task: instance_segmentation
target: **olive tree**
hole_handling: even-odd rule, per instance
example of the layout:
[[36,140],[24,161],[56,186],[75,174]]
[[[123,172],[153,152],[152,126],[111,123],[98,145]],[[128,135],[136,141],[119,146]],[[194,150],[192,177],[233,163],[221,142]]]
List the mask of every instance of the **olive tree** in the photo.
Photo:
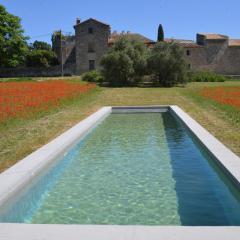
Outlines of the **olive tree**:
[[182,47],[180,47],[177,43],[173,42],[168,43],[166,42],[157,42],[151,51],[150,57],[148,59],[148,67],[150,71],[153,75],[153,80],[158,82],[160,84],[165,87],[170,87],[177,83],[183,83],[186,81],[187,65],[186,60],[184,56],[184,51]]
[[147,62],[148,50],[146,46],[142,43],[134,39],[130,40],[124,36],[120,37],[103,57],[101,61],[102,71],[105,80],[111,84],[109,85],[119,86],[126,85],[138,82],[145,73],[147,68]]

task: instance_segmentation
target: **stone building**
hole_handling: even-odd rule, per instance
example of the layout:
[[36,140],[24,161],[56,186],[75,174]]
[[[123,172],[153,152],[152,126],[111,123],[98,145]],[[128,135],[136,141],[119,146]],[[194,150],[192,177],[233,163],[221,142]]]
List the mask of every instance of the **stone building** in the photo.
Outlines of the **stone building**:
[[[220,73],[226,75],[240,75],[240,39],[231,39],[227,36],[219,34],[198,33],[196,38],[196,42],[189,40],[173,40],[177,42],[186,49],[186,56],[188,60],[189,64],[189,68],[193,71],[197,71],[206,70],[215,72]],[[170,41],[168,38],[166,41]]]
[[[75,69],[73,74],[80,74],[87,71],[99,68],[100,60],[102,56],[106,53],[108,49],[119,37],[123,35],[130,39],[136,39],[143,42],[148,46],[153,46],[155,42],[139,34],[127,32],[118,33],[116,32],[111,33],[110,25],[106,24],[91,18],[82,22],[78,18],[74,27],[75,31],[75,36],[62,36],[58,33],[54,34],[52,39],[53,49],[56,53],[60,62],[62,62],[64,69]],[[219,34],[198,33],[195,41],[190,40],[172,39],[165,39],[166,42],[174,41],[185,49],[185,53],[189,63],[189,69],[195,71],[208,70],[227,75],[240,75],[240,39],[231,39],[227,36]]]

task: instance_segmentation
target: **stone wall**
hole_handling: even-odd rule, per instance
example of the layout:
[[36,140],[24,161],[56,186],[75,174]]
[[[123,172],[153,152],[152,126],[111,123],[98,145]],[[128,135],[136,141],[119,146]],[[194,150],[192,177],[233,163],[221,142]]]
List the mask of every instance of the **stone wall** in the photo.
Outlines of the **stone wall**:
[[218,62],[214,70],[215,72],[227,75],[240,75],[240,47],[228,47],[228,48],[225,52],[224,56],[221,57]]
[[[56,54],[59,62],[60,64],[63,59],[63,64],[71,64],[69,63],[75,64],[76,59],[75,52],[75,44],[76,46],[75,40],[75,36],[62,36],[62,41],[59,34],[57,34],[52,37],[52,49]],[[62,50],[62,54],[61,52]]]
[[[0,78],[15,77],[48,77],[61,76],[61,66],[59,65],[57,66],[53,66],[45,68],[32,68],[28,67],[14,68],[0,68]],[[73,64],[69,64],[64,66],[64,75],[69,76],[74,75],[75,73],[75,65]]]
[[190,53],[190,55],[186,55],[187,60],[190,65],[189,70],[194,71],[199,71],[204,70],[209,68],[209,64],[207,62],[207,52],[205,48],[203,47],[199,47],[197,48],[186,48],[186,52],[188,50]]
[[108,48],[108,40],[110,32],[110,26],[94,20],[90,19],[86,21],[75,25],[76,57],[76,74],[80,74],[84,72],[89,71],[89,62],[90,60],[94,61],[96,69],[99,69],[100,61],[103,55],[107,52]]
[[205,45],[194,48],[184,48],[190,51],[190,55],[186,57],[190,65],[190,70],[195,71],[202,71],[206,70],[215,72],[226,75],[240,75],[240,47],[229,47],[228,40],[214,41],[205,42]]

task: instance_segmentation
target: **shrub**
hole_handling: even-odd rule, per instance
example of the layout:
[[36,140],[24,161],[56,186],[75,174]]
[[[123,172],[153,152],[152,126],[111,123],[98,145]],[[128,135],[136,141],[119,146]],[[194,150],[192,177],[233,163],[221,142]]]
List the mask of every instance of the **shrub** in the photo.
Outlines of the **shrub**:
[[142,43],[138,41],[134,40],[129,40],[126,36],[122,36],[119,40],[115,42],[108,52],[108,53],[104,55],[101,61],[102,71],[104,78],[110,85],[115,86],[119,86],[128,85],[134,83],[139,82],[146,72],[147,68],[147,62],[148,50],[146,46]]
[[153,75],[153,81],[158,83],[165,87],[170,87],[178,83],[185,83],[187,79],[187,64],[184,56],[184,52],[182,48],[177,44],[173,42],[169,43],[165,42],[158,42],[153,48],[150,56],[148,59],[148,67],[150,71]]
[[203,71],[199,72],[193,72],[188,75],[190,75],[189,77],[189,81],[194,82],[222,82],[226,81],[226,77],[222,75],[207,71]]
[[34,42],[31,47],[32,49],[41,50],[51,51],[52,50],[51,45],[46,42],[42,41],[37,41],[38,40],[34,41]]
[[103,77],[100,71],[96,70],[92,70],[94,71],[87,72],[82,75],[81,78],[83,81],[92,82],[94,82],[99,83],[103,81]]
[[57,65],[58,63],[55,53],[51,51],[45,50],[29,50],[26,56],[26,65],[29,67],[48,67],[51,65]]

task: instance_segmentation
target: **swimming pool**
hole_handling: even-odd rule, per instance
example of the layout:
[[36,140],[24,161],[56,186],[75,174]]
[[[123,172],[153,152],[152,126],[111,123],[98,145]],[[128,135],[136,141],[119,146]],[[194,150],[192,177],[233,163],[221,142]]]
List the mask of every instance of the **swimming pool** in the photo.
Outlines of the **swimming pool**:
[[164,112],[140,113],[113,113],[108,116],[62,156],[56,162],[51,168],[43,173],[35,183],[31,185],[19,199],[8,205],[0,216],[0,222],[52,224],[99,224],[122,225],[174,225],[197,226],[217,226],[240,225],[240,194],[238,189],[225,175],[216,163],[212,156],[203,148],[185,126],[168,111]]

